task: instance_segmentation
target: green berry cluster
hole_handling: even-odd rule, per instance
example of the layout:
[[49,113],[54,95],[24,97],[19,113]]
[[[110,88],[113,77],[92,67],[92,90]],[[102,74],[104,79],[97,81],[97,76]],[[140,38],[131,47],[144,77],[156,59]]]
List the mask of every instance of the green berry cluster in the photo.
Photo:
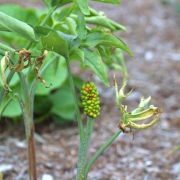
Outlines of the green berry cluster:
[[87,82],[89,83],[85,83],[82,87],[81,93],[82,95],[81,97],[82,101],[82,105],[84,109],[84,113],[90,117],[95,118],[100,114],[100,106],[99,93],[98,93],[96,85],[92,82]]

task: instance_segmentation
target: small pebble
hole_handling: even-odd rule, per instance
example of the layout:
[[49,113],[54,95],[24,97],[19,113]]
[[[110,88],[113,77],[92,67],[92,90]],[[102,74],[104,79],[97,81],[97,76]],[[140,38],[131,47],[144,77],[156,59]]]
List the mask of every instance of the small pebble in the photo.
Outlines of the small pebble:
[[174,164],[172,168],[172,172],[175,174],[176,174],[180,173],[180,162],[179,162],[175,164]]
[[1,165],[0,166],[0,172],[2,173],[6,173],[12,170],[13,169],[13,165],[9,164],[3,164]]
[[42,179],[43,180],[53,180],[53,177],[49,174],[43,174]]

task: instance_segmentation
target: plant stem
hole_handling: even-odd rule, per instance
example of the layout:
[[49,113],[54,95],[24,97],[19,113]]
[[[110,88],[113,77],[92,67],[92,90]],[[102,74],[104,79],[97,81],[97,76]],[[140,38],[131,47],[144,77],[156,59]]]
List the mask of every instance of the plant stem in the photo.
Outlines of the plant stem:
[[77,172],[77,178],[78,180],[82,179],[83,180],[84,178],[80,176],[84,175],[84,171],[83,169],[86,162],[87,154],[87,150],[88,144],[86,135],[84,129],[81,117],[78,101],[76,93],[75,86],[73,78],[70,67],[70,61],[69,57],[66,58],[66,62],[68,73],[68,78],[70,87],[73,95],[74,101],[74,103],[76,115],[80,137],[80,142],[78,150],[78,155]]
[[105,144],[100,147],[98,151],[96,151],[96,152],[93,156],[92,158],[87,165],[85,171],[85,177],[87,177],[88,173],[90,170],[92,166],[99,156],[113,143],[116,138],[120,135],[121,131],[117,131],[119,132],[116,132],[113,136],[109,138]]
[[25,127],[26,136],[28,147],[29,172],[29,179],[31,180],[35,180],[37,179],[36,168],[36,160],[35,149],[34,132],[33,114],[33,108],[34,98],[31,98],[30,93],[30,92],[27,81],[22,73],[18,73],[18,74],[20,78],[23,92],[24,96],[24,103],[23,101],[24,106],[22,110],[23,112],[24,121]]
[[92,130],[93,132],[94,123],[94,119],[93,119],[89,117],[87,123],[87,129],[86,127],[87,131],[86,129],[86,134],[88,141],[89,142],[91,138]]
[[35,180],[37,179],[36,170],[36,160],[35,149],[34,132],[33,114],[32,104],[31,102],[25,102],[24,112],[23,113],[24,117],[24,121],[25,125],[26,135],[28,147],[28,151],[29,167],[29,179],[31,180]]
[[68,73],[68,78],[70,87],[73,95],[74,101],[75,110],[76,114],[77,124],[78,122],[78,127],[80,135],[80,140],[83,139],[84,133],[83,123],[82,123],[80,111],[77,97],[76,93],[75,86],[73,78],[70,67],[70,62],[68,61],[70,61],[69,57],[66,58],[66,62]]
[[87,125],[84,138],[83,139],[80,143],[80,147],[78,155],[78,164],[77,179],[80,180],[85,180],[86,178],[85,173],[85,169],[87,161],[88,155],[89,146],[91,138],[92,130],[93,132],[94,120],[92,118],[88,118]]

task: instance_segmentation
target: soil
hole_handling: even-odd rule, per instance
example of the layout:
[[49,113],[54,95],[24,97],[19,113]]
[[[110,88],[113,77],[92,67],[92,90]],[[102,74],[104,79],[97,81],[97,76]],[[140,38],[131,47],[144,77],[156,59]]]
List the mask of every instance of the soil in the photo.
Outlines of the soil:
[[[180,151],[173,150],[180,144],[180,109],[179,109],[180,95],[180,15],[176,14],[173,6],[166,6],[155,0],[136,0],[132,1],[122,1],[121,6],[102,5],[95,3],[94,7],[105,11],[113,19],[127,26],[128,32],[118,34],[125,39],[135,54],[134,59],[127,57],[127,64],[129,72],[129,77],[128,88],[134,90],[127,100],[128,107],[132,109],[138,104],[138,100],[142,96],[146,97],[151,95],[153,104],[161,108],[162,114],[159,123],[152,128],[145,131],[135,132],[132,134],[121,134],[108,150],[97,160],[88,176],[88,180],[143,180],[180,180]],[[65,126],[50,121],[36,126],[36,132],[37,166],[39,180],[43,175],[48,174],[55,180],[70,180],[75,179],[76,172],[77,152],[77,148],[79,140],[78,132],[76,123]],[[24,134],[24,128],[22,124],[14,124],[8,120],[4,120],[0,125],[0,169],[3,165],[6,169],[4,176],[6,180],[27,180],[27,169],[26,146]],[[100,88],[103,101],[102,116],[96,121],[90,148],[90,157],[101,144],[117,130],[117,124],[119,120],[119,113],[114,104],[114,93],[113,88],[106,88],[101,85]],[[111,80],[113,75],[110,71]]]

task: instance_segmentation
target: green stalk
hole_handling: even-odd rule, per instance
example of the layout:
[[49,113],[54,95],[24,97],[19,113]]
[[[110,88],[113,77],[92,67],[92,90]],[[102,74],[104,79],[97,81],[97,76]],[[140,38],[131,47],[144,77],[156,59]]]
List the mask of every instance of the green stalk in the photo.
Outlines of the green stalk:
[[77,171],[77,180],[84,180],[85,178],[84,176],[85,166],[87,159],[87,149],[88,143],[85,135],[80,141],[80,145],[78,151],[78,156]]
[[92,118],[88,118],[87,125],[84,137],[83,138],[80,143],[80,146],[78,154],[78,161],[77,176],[77,180],[85,180],[86,178],[85,173],[85,169],[87,161],[88,155],[89,146],[91,138],[92,130],[93,132],[94,120]]
[[23,113],[25,128],[26,136],[28,147],[28,151],[29,175],[29,179],[31,180],[35,180],[37,179],[36,166],[36,160],[35,149],[34,132],[33,112],[33,98],[31,98],[30,93],[29,87],[27,81],[22,73],[18,73],[19,77],[20,78],[23,92],[24,98],[23,102],[24,106],[22,109]]
[[80,111],[77,97],[76,93],[75,86],[73,78],[70,67],[70,62],[68,61],[70,61],[69,57],[66,58],[66,62],[68,73],[68,79],[71,90],[73,95],[74,101],[75,105],[74,103],[75,108],[77,123],[78,123],[78,127],[80,135],[80,140],[83,139],[84,133],[83,123],[82,123]]
[[91,133],[92,135],[94,124],[94,119],[93,119],[89,117],[87,123],[87,127],[86,134],[88,141],[89,142],[91,138]]
[[77,177],[78,180],[82,180],[84,179],[82,175],[84,175],[84,171],[83,169],[87,159],[87,149],[89,141],[88,143],[87,141],[86,132],[84,131],[84,127],[82,121],[80,111],[77,97],[76,93],[75,86],[73,78],[70,67],[70,61],[69,57],[66,58],[66,62],[68,73],[68,77],[69,83],[73,96],[75,104],[74,105],[75,107],[76,117],[78,125],[79,132],[80,136],[80,142],[78,150],[78,154]]
[[92,158],[86,166],[85,171],[85,175],[84,173],[85,178],[85,180],[87,176],[89,171],[90,171],[91,168],[94,163],[101,154],[113,143],[116,138],[120,135],[121,131],[117,131],[119,132],[116,132],[113,136],[109,138],[105,144],[100,147],[98,151],[96,151],[96,152],[93,156]]

